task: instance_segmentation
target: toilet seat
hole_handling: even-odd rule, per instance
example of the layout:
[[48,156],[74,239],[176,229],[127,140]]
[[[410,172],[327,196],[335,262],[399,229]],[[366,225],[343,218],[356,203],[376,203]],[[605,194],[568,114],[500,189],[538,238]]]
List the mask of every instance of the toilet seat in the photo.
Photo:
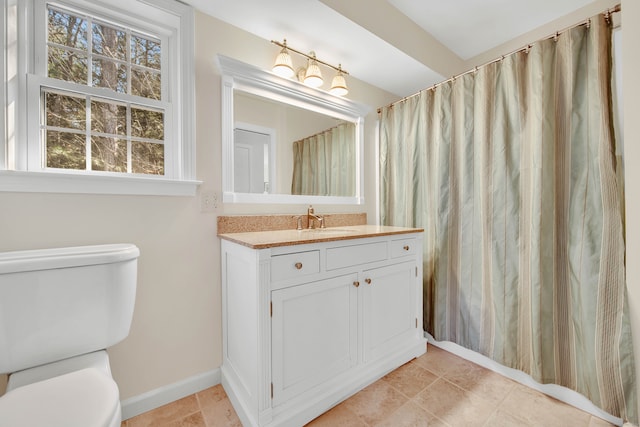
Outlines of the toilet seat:
[[23,427],[43,426],[52,427],[105,427],[120,426],[121,418],[119,395],[116,383],[109,377],[95,368],[87,368],[17,388],[0,397],[0,426]]

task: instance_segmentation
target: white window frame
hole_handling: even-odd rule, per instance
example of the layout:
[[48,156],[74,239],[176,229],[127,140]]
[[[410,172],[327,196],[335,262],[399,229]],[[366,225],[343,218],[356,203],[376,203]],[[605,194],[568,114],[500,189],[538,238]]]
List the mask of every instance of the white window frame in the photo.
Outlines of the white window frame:
[[[0,13],[0,20],[6,29],[0,36],[3,47],[3,55],[0,59],[2,86],[0,112],[0,178],[0,191],[164,195],[194,195],[200,182],[195,179],[194,37],[194,15],[191,7],[175,0],[5,0]],[[47,17],[47,4],[81,12],[159,36],[162,43],[162,101],[140,99],[139,104],[160,107],[165,111],[165,175],[161,176],[79,170],[44,169],[40,124],[42,87],[77,92],[77,85],[47,77],[46,35]],[[107,89],[86,86],[81,93],[103,98],[122,101],[120,95]],[[18,39],[17,53],[8,46],[9,41]],[[9,71],[13,62],[17,71],[13,79]]]

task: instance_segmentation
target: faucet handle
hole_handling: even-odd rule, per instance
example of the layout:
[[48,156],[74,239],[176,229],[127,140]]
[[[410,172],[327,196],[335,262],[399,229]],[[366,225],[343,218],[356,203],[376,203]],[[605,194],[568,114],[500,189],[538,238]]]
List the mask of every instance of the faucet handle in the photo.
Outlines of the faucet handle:
[[296,216],[293,216],[293,218],[296,218],[297,224],[296,228],[297,230],[301,230],[303,229],[302,224],[302,216],[300,215]]

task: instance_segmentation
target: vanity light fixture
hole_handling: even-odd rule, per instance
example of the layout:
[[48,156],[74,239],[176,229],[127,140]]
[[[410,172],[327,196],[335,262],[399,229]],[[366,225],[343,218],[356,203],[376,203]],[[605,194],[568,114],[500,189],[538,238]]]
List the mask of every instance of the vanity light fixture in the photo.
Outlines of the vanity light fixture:
[[287,47],[286,40],[285,38],[281,50],[277,57],[274,65],[272,69],[273,72],[283,77],[288,78],[292,77],[294,75],[294,71],[291,57],[289,53]]
[[[288,46],[285,38],[283,43],[272,40],[271,42],[283,48],[278,55],[271,71],[285,78],[295,77],[300,81],[309,86],[319,88],[324,82],[321,71],[318,64],[319,63],[334,69],[338,72],[333,78],[329,92],[334,95],[339,96],[345,96],[348,92],[345,76],[349,74],[346,70],[342,69],[341,64],[337,67],[318,59],[313,51],[307,54]],[[294,52],[307,58],[307,68],[299,68],[297,72],[294,72],[293,63],[289,51]]]
[[324,83],[322,76],[321,71],[317,62],[315,52],[311,51],[310,53],[311,57],[308,61],[308,63],[305,74],[304,80],[303,82],[309,86],[314,87],[319,87]]
[[338,69],[338,73],[334,77],[331,84],[330,93],[331,93],[337,96],[344,96],[348,94],[348,90],[343,72],[341,68],[341,64],[339,64]]

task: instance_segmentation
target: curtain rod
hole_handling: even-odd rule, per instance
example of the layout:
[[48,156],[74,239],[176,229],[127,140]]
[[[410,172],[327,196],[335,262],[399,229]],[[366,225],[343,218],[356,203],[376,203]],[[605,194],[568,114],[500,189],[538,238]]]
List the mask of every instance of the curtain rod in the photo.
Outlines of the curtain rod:
[[[537,40],[522,47],[512,51],[497,58],[484,63],[459,74],[453,76],[449,78],[411,95],[407,96],[384,107],[379,107],[376,112],[380,114],[383,108],[392,107],[396,104],[403,102],[420,94],[423,92],[435,89],[440,85],[447,83],[472,72],[476,72],[478,69],[502,60],[511,55],[524,51],[528,52],[532,45],[541,41],[547,40],[552,38],[556,39],[561,34],[573,28],[583,25],[589,26],[591,18],[588,18],[556,32],[550,35]],[[602,12],[605,16],[605,20],[609,21],[611,14],[616,13],[621,11],[621,4],[619,4]]]

